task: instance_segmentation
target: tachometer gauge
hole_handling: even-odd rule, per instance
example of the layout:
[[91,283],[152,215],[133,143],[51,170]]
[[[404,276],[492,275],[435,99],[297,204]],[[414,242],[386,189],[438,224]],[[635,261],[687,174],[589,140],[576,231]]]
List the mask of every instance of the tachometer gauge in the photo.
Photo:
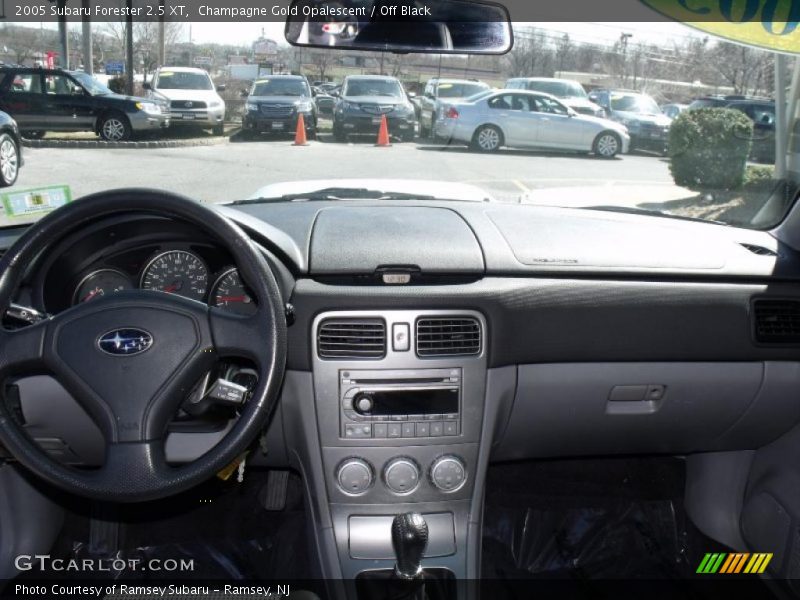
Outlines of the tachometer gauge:
[[242,282],[239,274],[237,268],[229,268],[223,272],[213,285],[210,296],[210,303],[214,306],[223,308],[244,315],[252,315],[256,313],[257,308]]
[[148,264],[143,271],[141,282],[141,289],[162,291],[175,294],[192,299],[200,300],[204,298],[208,284],[208,271],[203,261],[197,256],[187,251],[179,250],[174,250],[157,254]]
[[73,305],[101,297],[105,295],[124,290],[134,289],[134,285],[130,278],[122,272],[112,269],[100,269],[90,273],[83,278],[76,288],[73,295]]

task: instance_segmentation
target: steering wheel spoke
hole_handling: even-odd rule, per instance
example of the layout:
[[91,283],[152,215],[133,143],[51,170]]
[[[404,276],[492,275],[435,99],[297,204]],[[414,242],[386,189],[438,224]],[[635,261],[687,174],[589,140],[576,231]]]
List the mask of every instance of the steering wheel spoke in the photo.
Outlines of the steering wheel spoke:
[[273,342],[270,335],[271,324],[264,320],[269,318],[260,306],[258,312],[253,315],[245,316],[228,312],[220,308],[209,308],[209,322],[213,344],[217,354],[223,358],[242,358],[252,361],[259,368],[264,367],[263,360],[274,352]]
[[11,375],[23,375],[46,371],[46,345],[48,337],[50,323],[48,319],[16,330],[0,329],[0,373],[4,377]]

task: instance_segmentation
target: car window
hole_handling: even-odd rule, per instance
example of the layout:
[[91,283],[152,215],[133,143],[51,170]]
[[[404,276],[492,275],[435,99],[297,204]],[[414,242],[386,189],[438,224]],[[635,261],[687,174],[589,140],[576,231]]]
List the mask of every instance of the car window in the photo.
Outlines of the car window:
[[503,94],[490,99],[487,104],[488,104],[489,108],[497,110],[511,110],[512,104],[511,94]]
[[397,81],[376,79],[377,80],[355,79],[346,81],[344,95],[347,96],[379,96],[402,97],[404,92]]
[[186,72],[161,71],[158,74],[155,86],[158,89],[191,90],[213,90],[213,85],[208,75],[204,73]]
[[85,73],[75,73],[74,76],[91,95],[103,95],[112,94],[113,92],[95,78]]
[[9,88],[9,92],[14,93],[41,93],[41,79],[39,74],[29,73],[22,73],[16,75]]
[[774,107],[764,106],[754,106],[752,110],[752,115],[751,117],[755,123],[767,125],[774,125],[775,121],[775,111]]
[[49,95],[71,95],[83,89],[70,78],[64,75],[54,74],[52,75],[45,75],[45,93]]
[[587,95],[583,87],[578,82],[550,81],[530,81],[526,89],[546,93],[561,98],[587,98]]
[[441,83],[438,88],[438,96],[441,98],[464,98],[472,96],[481,91],[485,90],[488,86],[478,83]]
[[648,96],[639,94],[612,93],[611,98],[611,110],[644,114],[659,114],[660,110],[654,100]]
[[535,97],[532,110],[536,112],[565,115],[568,114],[568,110],[565,106],[551,98],[543,97]]
[[251,95],[256,96],[310,96],[310,92],[306,83],[303,81],[295,79],[264,79],[255,82],[251,91]]
[[530,96],[519,94],[504,94],[489,100],[488,104],[491,109],[504,110],[523,111],[527,112],[531,110]]

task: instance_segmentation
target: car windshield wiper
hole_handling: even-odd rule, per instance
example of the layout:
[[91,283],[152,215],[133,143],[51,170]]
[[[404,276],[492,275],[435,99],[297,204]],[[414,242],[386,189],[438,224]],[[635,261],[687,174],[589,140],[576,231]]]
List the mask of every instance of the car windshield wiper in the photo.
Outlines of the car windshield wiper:
[[337,188],[333,187],[314,191],[267,198],[263,197],[236,201],[231,204],[236,205],[289,202],[346,200],[353,199],[396,200],[438,200],[436,196],[384,191],[365,188]]
[[728,223],[704,218],[694,217],[674,214],[657,210],[643,209],[634,207],[630,207],[609,205],[597,205],[599,206],[571,207],[562,207],[565,208],[577,208],[585,210],[590,210],[649,216],[696,222],[709,223],[726,226],[730,226]]

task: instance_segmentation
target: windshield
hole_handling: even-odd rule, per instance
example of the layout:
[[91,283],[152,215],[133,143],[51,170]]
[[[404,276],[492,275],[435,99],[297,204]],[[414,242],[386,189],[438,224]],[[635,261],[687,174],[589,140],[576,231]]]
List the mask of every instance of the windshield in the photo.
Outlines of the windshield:
[[587,98],[586,92],[582,86],[576,82],[544,81],[530,81],[527,87],[531,90],[550,94],[560,98],[578,98],[582,99]]
[[397,81],[387,80],[350,79],[345,84],[342,95],[347,96],[378,96],[399,97],[403,97],[403,91],[400,85]]
[[486,90],[489,87],[485,84],[471,83],[440,83],[438,87],[438,94],[439,98],[447,99],[448,98],[467,98]]
[[214,90],[213,84],[208,75],[204,73],[162,71],[157,75],[156,84],[157,89],[168,90]]
[[[58,20],[14,21],[7,12],[0,33],[0,109],[16,120],[24,139],[19,177],[13,186],[0,188],[0,227],[35,221],[60,202],[111,189],[143,186],[173,191],[206,203],[223,204],[263,197],[279,202],[348,201],[342,180],[353,186],[353,202],[403,202],[415,195],[450,201],[491,198],[491,202],[579,209],[600,207],[698,219],[764,231],[780,223],[793,205],[800,177],[781,167],[779,143],[790,144],[796,124],[791,84],[800,80],[800,61],[785,53],[782,81],[776,79],[777,48],[744,46],[676,21],[540,22],[523,19],[511,24],[514,46],[504,55],[351,49],[368,28],[383,45],[400,36],[437,37],[462,48],[470,28],[408,28],[389,19],[374,28],[369,15],[326,15],[299,31],[300,46],[286,42],[286,16],[239,20],[219,11],[208,23],[197,17],[193,0],[189,18],[166,21],[161,49],[157,19],[133,18],[133,46],[128,49],[125,20],[91,20],[91,58],[84,58],[83,24],[68,19],[68,69],[58,71],[61,54]],[[298,5],[357,10],[374,5],[373,0],[303,0]],[[440,5],[417,0],[402,3],[402,7]],[[787,99],[786,110],[775,102],[777,92]],[[391,179],[392,185],[367,182]]]
[[79,73],[73,73],[73,75],[91,95],[102,95],[114,93],[95,78],[85,73]]
[[611,99],[611,108],[616,111],[620,111],[654,115],[660,113],[660,109],[654,100],[648,96],[631,94],[612,94]]
[[251,91],[250,95],[255,96],[310,96],[311,94],[307,85],[304,81],[292,79],[269,79],[255,82]]

